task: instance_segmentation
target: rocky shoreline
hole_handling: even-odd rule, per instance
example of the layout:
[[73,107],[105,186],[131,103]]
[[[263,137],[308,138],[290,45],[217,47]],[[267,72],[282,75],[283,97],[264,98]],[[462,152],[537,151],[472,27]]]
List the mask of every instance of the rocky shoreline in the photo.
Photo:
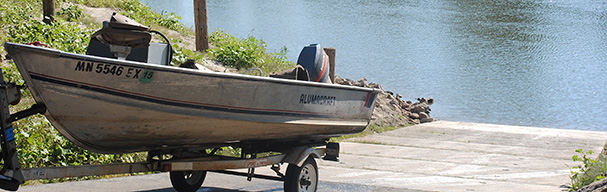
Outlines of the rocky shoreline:
[[390,91],[385,91],[381,85],[377,83],[370,83],[364,77],[356,81],[349,79],[336,76],[335,79],[335,83],[343,85],[363,87],[374,88],[381,90],[376,99],[375,107],[372,118],[371,125],[381,126],[379,127],[388,126],[398,127],[435,121],[430,115],[431,110],[430,107],[434,102],[434,98],[418,98],[416,102],[402,100],[402,96],[399,94],[395,94]]

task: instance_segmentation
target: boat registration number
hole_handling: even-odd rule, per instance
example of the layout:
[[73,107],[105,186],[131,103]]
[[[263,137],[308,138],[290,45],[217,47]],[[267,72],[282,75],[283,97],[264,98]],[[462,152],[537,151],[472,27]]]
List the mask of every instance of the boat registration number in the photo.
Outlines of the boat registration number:
[[154,71],[137,68],[126,67],[112,64],[104,63],[97,63],[86,61],[78,61],[75,66],[74,71],[94,73],[99,74],[116,76],[117,77],[123,77],[135,79],[139,79],[140,82],[145,83],[150,83],[155,73]]

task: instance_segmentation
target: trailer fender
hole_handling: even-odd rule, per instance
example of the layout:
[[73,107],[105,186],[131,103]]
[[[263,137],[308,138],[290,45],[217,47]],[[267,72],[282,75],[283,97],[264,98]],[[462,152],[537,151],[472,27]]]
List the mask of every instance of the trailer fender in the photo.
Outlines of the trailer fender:
[[286,162],[287,163],[296,165],[300,168],[309,156],[320,159],[324,156],[325,152],[325,148],[315,149],[311,147],[298,147],[294,149],[287,153],[286,157],[284,158],[282,162]]

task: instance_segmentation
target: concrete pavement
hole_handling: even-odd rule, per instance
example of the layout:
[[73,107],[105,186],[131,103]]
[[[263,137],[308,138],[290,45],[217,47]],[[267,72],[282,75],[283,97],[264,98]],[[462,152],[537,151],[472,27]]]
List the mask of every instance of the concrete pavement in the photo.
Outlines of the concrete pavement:
[[581,163],[573,162],[571,157],[576,154],[575,150],[580,148],[586,151],[590,149],[599,153],[607,140],[607,132],[601,132],[555,129],[442,121],[438,121],[360,138],[354,138],[342,144],[342,164],[322,163],[324,169],[358,169],[359,175],[339,173],[320,176],[326,181],[348,182],[433,191],[562,191],[570,181],[570,168]]
[[[323,161],[319,163],[320,180],[319,191],[563,191],[569,182],[570,167],[580,164],[570,159],[578,148],[600,152],[607,139],[607,132],[570,130],[441,121],[437,121],[364,137],[350,139],[341,143],[340,162]],[[158,174],[99,180],[28,186],[22,186],[21,191],[172,191],[168,174]],[[199,191],[282,191],[282,183],[257,179],[247,183],[246,178],[210,173]],[[256,173],[272,174],[271,169],[259,168]]]

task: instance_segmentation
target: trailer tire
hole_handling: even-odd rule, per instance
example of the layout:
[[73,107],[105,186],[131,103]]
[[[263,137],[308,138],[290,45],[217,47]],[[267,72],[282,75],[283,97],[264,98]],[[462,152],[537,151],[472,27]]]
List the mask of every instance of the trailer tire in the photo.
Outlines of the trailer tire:
[[179,192],[194,192],[198,190],[201,186],[206,176],[207,171],[171,171],[170,174],[170,179],[174,189]]
[[318,167],[313,157],[309,156],[300,168],[295,164],[290,164],[287,168],[286,174],[284,182],[284,192],[299,192],[303,191],[308,192],[315,192],[317,187],[318,181]]
[[16,180],[11,178],[7,179],[1,178],[0,181],[0,188],[5,190],[12,191],[17,191],[20,185],[20,182]]

